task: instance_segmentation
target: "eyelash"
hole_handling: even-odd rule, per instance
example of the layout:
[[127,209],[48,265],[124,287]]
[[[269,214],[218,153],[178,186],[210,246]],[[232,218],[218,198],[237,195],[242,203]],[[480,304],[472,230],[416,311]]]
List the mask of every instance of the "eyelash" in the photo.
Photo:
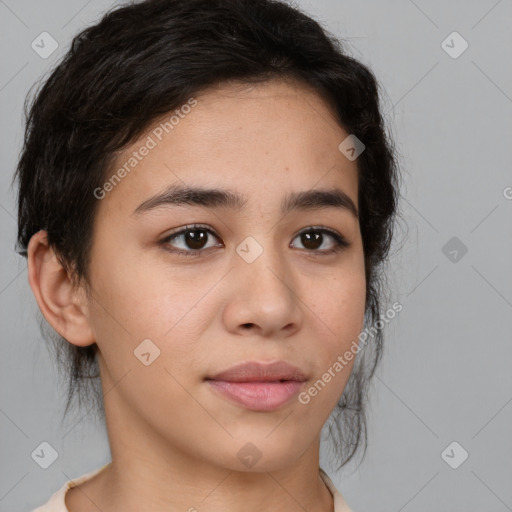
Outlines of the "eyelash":
[[[335,248],[321,251],[304,249],[306,251],[315,256],[325,256],[337,253],[345,249],[351,245],[344,237],[335,231],[321,226],[312,226],[298,233],[294,238],[295,238],[305,233],[318,233],[327,234],[335,240]],[[207,227],[202,225],[194,224],[195,225],[186,226],[178,231],[171,234],[160,241],[160,244],[167,247],[170,241],[182,235],[189,231],[201,230],[213,235],[217,238],[220,238],[212,230]],[[170,249],[166,248],[166,250],[179,256],[196,257],[201,257],[207,249],[201,249],[185,251],[178,249]]]

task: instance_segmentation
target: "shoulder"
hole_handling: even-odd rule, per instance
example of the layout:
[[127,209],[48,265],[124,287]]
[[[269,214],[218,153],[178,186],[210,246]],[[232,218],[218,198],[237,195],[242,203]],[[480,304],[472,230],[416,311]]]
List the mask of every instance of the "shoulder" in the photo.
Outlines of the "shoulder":
[[77,478],[68,481],[57,491],[52,495],[46,503],[32,510],[31,512],[69,512],[65,503],[65,497],[68,490],[76,485],[80,485],[94,476],[110,464],[110,463],[99,468],[89,472]]
[[333,496],[334,506],[334,512],[353,512],[351,508],[349,508],[342,495],[335,486],[330,478],[321,467],[320,470],[320,475],[323,480]]

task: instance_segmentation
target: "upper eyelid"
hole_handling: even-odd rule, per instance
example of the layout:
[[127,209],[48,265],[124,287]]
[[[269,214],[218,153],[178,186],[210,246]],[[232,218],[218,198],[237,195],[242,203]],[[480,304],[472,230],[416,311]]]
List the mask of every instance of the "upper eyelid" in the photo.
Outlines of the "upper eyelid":
[[164,237],[164,240],[167,240],[175,236],[180,235],[187,231],[198,230],[202,229],[203,230],[213,234],[217,237],[220,238],[220,234],[219,236],[213,229],[208,226],[196,225],[189,225],[182,227],[177,229],[177,230],[170,233]]

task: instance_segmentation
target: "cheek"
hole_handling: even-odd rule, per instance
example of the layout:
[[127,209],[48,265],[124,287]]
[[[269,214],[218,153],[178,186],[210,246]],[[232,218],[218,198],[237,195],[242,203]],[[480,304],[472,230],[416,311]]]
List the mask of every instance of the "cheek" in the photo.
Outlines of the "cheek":
[[125,371],[138,362],[134,357],[134,352],[144,340],[150,340],[160,352],[159,362],[170,368],[176,365],[176,353],[182,359],[191,359],[195,340],[201,339],[201,333],[210,320],[205,305],[209,302],[203,298],[214,282],[207,279],[192,280],[148,262],[144,265],[127,259],[115,265],[104,265],[95,277],[94,299],[91,304],[91,324],[101,351],[107,363]]
[[[332,408],[339,398],[348,380],[356,358],[358,337],[363,327],[364,320],[366,289],[366,282],[363,271],[346,272],[341,276],[325,281],[320,294],[309,295],[308,301],[316,305],[310,309],[314,312],[312,329],[315,334],[315,357],[318,363],[315,368],[315,383],[309,398],[315,397],[314,401],[319,407],[328,409]],[[343,361],[340,366],[340,356]]]
[[358,335],[363,325],[366,296],[366,283],[364,271],[341,271],[340,275],[323,280],[320,290],[314,295],[310,295],[310,299],[315,306],[315,312],[319,321],[319,327],[323,325],[322,333],[336,344],[347,341],[347,337]]

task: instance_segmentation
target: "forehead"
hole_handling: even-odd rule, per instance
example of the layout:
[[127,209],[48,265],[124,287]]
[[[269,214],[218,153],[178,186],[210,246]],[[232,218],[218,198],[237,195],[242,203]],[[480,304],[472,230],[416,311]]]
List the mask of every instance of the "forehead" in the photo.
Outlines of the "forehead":
[[219,85],[193,98],[155,121],[138,140],[119,153],[104,180],[112,184],[98,208],[120,211],[129,216],[142,201],[173,184],[235,189],[250,202],[252,197],[262,205],[266,199],[275,198],[277,191],[306,190],[318,186],[322,188],[336,187],[344,190],[357,206],[357,163],[349,161],[337,148],[348,135],[336,122],[327,104],[317,93],[299,82],[276,80],[252,85],[236,83]]

